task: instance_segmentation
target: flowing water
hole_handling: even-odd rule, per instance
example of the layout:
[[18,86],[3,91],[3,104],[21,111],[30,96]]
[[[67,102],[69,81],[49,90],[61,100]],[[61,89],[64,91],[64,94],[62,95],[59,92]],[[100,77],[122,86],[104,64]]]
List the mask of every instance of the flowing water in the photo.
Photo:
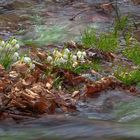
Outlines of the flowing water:
[[[10,121],[11,120],[0,122],[0,140],[52,140],[60,140],[64,139],[69,140],[80,140],[84,139],[89,140],[97,139],[102,140],[140,140],[140,98],[135,96],[130,95],[121,91],[114,90],[104,92],[97,98],[93,99],[89,99],[83,103],[84,102],[77,102],[77,107],[79,111],[73,114],[53,115],[46,116],[39,119],[34,119],[23,122],[18,124]],[[99,31],[106,31],[112,26],[113,22],[113,18],[111,14],[107,11],[103,11],[94,7],[104,0],[78,0],[72,4],[67,2],[66,0],[62,1],[62,0],[57,1],[49,0],[0,0],[0,37],[5,38],[9,36],[14,35],[18,37],[23,43],[34,43],[42,46],[47,44],[61,42],[73,39],[77,39],[78,41],[77,35],[80,35],[80,32],[84,30],[87,25],[91,26],[95,28]],[[119,5],[123,14],[131,14],[138,21],[139,19],[140,7],[129,3],[125,0],[126,1],[120,1]]]

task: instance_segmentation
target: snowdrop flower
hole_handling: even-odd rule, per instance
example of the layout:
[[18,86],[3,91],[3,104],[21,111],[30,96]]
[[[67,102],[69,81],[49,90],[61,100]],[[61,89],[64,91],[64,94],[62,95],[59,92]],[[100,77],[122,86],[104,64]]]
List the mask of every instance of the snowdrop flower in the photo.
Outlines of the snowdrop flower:
[[31,58],[29,57],[24,57],[23,61],[28,64],[31,63]]
[[21,45],[17,44],[13,47],[18,50],[20,47],[20,46]]
[[15,60],[18,60],[19,58],[19,53],[17,52],[15,52],[13,56],[14,61]]
[[81,58],[82,54],[81,50],[80,52],[79,50],[77,53],[78,58]]
[[58,62],[63,64],[67,62],[67,60],[65,60],[65,59],[61,57],[59,60],[60,61]]
[[16,39],[12,39],[11,44],[16,44],[18,41]]
[[82,52],[82,54],[85,58],[86,56],[86,52],[84,52],[86,51]]
[[67,48],[65,49],[64,50],[64,54],[69,54],[70,52],[71,51]]
[[47,62],[50,62],[54,59],[50,56],[47,57]]
[[0,46],[4,46],[5,45],[5,41],[1,40],[3,41],[0,41]]
[[86,52],[84,52],[78,51],[77,54],[78,58],[82,61],[84,61],[85,55],[86,57]]
[[83,55],[79,58],[81,62],[82,60],[84,63],[84,56]]
[[68,55],[66,54],[64,54],[63,57],[64,59],[68,59]]
[[77,56],[75,55],[72,56],[72,61],[77,61]]
[[30,69],[34,69],[35,68],[35,64],[31,63],[30,65]]
[[72,66],[75,67],[79,64],[77,63],[79,62],[75,61]]

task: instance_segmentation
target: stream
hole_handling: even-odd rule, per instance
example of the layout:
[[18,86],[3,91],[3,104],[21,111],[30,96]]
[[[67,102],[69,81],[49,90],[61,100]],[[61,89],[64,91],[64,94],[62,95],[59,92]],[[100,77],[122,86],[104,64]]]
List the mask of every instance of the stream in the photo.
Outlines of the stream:
[[[77,105],[78,112],[71,114],[57,114],[44,116],[40,118],[33,119],[24,121],[21,123],[18,122],[16,123],[9,120],[1,121],[0,124],[0,140],[62,140],[91,140],[95,139],[104,140],[140,140],[140,100],[139,96],[133,96],[128,93],[123,91],[113,90],[103,91],[99,97],[90,99],[84,102],[78,102]],[[80,38],[79,36],[84,29],[88,26],[94,27],[99,32],[108,30],[112,27],[114,16],[109,11],[105,10],[95,7],[95,5],[99,5],[102,2],[108,1],[106,0],[78,0],[72,3],[65,0],[0,0],[0,38],[7,38],[12,35],[16,36],[21,42],[21,44],[28,44],[33,43],[39,46],[45,46],[49,44],[56,43],[62,43],[66,41],[74,40],[78,41]],[[140,6],[132,3],[127,0],[123,0],[118,2],[121,12],[125,15],[130,14],[136,22],[140,22]]]

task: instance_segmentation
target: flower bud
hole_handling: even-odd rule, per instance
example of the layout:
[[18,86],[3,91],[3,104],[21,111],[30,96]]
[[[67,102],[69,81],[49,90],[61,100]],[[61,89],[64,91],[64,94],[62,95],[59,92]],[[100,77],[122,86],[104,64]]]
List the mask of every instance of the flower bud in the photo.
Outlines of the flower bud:
[[11,44],[13,44],[13,45],[17,43],[17,40],[16,39],[12,39]]
[[1,40],[3,41],[0,41],[0,46],[4,46],[5,45],[5,41]]
[[77,56],[75,55],[72,56],[72,61],[77,61]]
[[35,64],[31,63],[30,68],[31,70],[35,68]]
[[31,58],[29,57],[24,57],[23,61],[28,64],[31,63]]
[[47,57],[47,62],[50,62],[54,59],[50,56]]
[[18,60],[19,58],[19,53],[17,52],[15,52],[13,56],[14,61],[15,60]]
[[20,47],[19,43],[18,45],[17,43],[14,47],[16,47],[14,48],[18,50]]
[[59,60],[60,61],[58,62],[63,64],[67,62],[67,60],[65,60],[65,59],[61,57]]
[[64,59],[68,59],[68,55],[66,54],[64,54],[63,57]]
[[64,50],[64,54],[69,54],[70,52],[71,51],[67,48],[65,49]]

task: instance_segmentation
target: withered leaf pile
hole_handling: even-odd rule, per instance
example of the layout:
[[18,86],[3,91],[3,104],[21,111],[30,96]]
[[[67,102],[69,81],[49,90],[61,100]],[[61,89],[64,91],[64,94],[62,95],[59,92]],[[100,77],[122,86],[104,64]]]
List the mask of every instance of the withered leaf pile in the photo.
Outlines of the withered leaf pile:
[[[42,61],[44,59],[47,55],[41,52],[34,52],[31,54],[35,57],[37,57],[41,60],[40,62],[33,62],[36,66],[34,70],[29,70],[29,66],[22,62],[16,62],[9,71],[6,71],[2,65],[0,65],[0,119],[7,118],[4,116],[9,116],[15,119],[20,119],[28,117],[31,117],[43,114],[51,114],[58,113],[73,112],[77,111],[76,105],[78,100],[82,100],[83,98],[94,97],[95,94],[101,91],[114,86],[118,82],[112,76],[105,77],[98,81],[94,82],[86,78],[74,73],[64,69],[56,68],[55,67],[54,72],[57,76],[62,77],[63,75],[63,86],[66,88],[57,89],[54,85],[54,80],[52,75],[45,75],[45,71],[51,67]],[[73,89],[79,85],[79,90],[67,90],[69,87]]]

